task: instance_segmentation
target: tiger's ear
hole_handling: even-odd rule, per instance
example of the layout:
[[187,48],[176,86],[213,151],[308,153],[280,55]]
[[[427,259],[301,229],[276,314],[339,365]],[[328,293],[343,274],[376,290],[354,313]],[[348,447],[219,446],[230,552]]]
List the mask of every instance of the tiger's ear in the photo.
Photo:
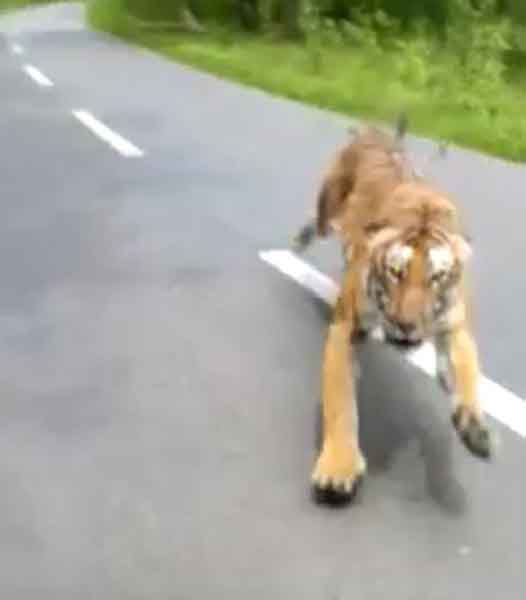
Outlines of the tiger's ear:
[[471,242],[470,238],[464,235],[460,234],[455,234],[452,239],[452,245],[456,256],[457,256],[461,263],[467,262],[471,257],[473,253]]

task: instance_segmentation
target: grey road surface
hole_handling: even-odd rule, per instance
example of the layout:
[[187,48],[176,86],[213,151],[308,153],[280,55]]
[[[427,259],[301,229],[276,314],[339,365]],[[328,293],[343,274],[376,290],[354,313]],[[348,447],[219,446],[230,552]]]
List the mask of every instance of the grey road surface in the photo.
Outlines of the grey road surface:
[[[0,21],[1,245],[0,354],[2,365],[0,416],[0,598],[15,600],[105,599],[176,600],[216,598],[330,600],[340,599],[447,600],[462,598],[520,600],[526,594],[525,440],[496,421],[491,423],[500,441],[496,459],[489,465],[468,455],[450,428],[448,403],[433,381],[392,350],[370,343],[359,349],[363,370],[359,392],[363,442],[371,470],[354,506],[334,510],[312,502],[307,481],[315,457],[320,362],[327,312],[310,294],[258,260],[258,250],[283,247],[309,207],[322,166],[345,135],[346,120],[229,84],[84,29],[81,9],[74,5],[31,10]],[[522,299],[526,294],[526,278],[521,267],[526,245],[521,233],[525,169],[456,149],[445,162],[433,164],[432,174],[462,200],[476,245],[473,275],[477,305],[477,325],[485,374],[523,398],[526,393],[526,372],[522,363]],[[72,117],[72,110],[86,110],[146,152],[142,158],[125,158]],[[307,260],[329,273],[338,274],[339,257],[331,246],[311,251]],[[22,69],[27,63],[39,68],[55,85],[43,88]],[[414,154],[425,157],[432,146],[415,138]]]

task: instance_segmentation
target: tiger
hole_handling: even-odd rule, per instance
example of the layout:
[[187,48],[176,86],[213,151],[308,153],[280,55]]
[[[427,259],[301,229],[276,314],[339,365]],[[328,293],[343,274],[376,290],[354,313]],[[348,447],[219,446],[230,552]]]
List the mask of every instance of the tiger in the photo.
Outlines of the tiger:
[[326,235],[329,230],[337,232],[346,260],[338,297],[333,307],[323,352],[322,377],[322,445],[310,477],[315,491],[332,493],[351,500],[367,469],[366,460],[361,450],[354,381],[356,367],[353,356],[354,341],[380,325],[387,343],[417,346],[425,341],[433,342],[436,349],[438,382],[452,398],[452,423],[465,447],[474,455],[487,460],[492,456],[491,438],[477,391],[480,374],[479,352],[473,331],[471,304],[467,282],[467,268],[473,249],[456,201],[438,186],[427,181],[413,169],[401,144],[408,128],[398,125],[394,133],[389,134],[373,126],[364,127],[337,158],[336,165],[325,180],[319,198],[316,217],[316,231]]

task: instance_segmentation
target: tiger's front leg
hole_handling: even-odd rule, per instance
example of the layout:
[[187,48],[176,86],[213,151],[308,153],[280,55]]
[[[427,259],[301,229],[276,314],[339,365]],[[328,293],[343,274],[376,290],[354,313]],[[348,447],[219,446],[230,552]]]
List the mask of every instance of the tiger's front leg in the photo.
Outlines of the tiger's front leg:
[[358,433],[358,418],[355,398],[352,360],[351,339],[353,332],[353,317],[345,314],[337,307],[328,334],[325,346],[322,379],[323,441],[321,452],[317,460],[312,476],[315,487],[319,490],[328,490],[344,497],[351,497],[367,467],[359,446]]
[[489,458],[491,454],[491,442],[489,432],[484,422],[483,412],[478,395],[478,389],[480,374],[477,348],[472,335],[467,326],[463,324],[440,336],[437,340],[436,348],[437,352],[437,372],[440,383],[452,396],[454,400],[453,423],[465,446],[475,455],[482,458]]

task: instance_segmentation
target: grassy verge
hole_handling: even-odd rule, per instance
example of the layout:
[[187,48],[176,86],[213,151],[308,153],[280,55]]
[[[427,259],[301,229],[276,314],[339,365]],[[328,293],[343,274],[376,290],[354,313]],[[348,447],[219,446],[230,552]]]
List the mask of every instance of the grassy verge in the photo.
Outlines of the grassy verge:
[[422,39],[397,40],[386,51],[373,42],[351,46],[328,42],[321,37],[316,37],[305,43],[286,42],[270,35],[251,36],[223,27],[209,27],[206,34],[154,33],[140,28],[122,12],[122,0],[93,0],[89,6],[88,15],[93,25],[147,47],[183,63],[280,95],[356,117],[364,117],[382,121],[391,119],[402,106],[409,111],[412,130],[426,136],[451,142],[515,161],[526,161],[526,117],[522,108],[522,84],[494,77],[487,67],[491,60],[480,56],[481,74],[471,67],[476,74],[470,81],[464,71],[460,76],[458,57],[454,53],[442,51]]
[[36,4],[44,4],[53,2],[53,0],[0,0],[0,13],[8,10],[26,7],[26,6]]

